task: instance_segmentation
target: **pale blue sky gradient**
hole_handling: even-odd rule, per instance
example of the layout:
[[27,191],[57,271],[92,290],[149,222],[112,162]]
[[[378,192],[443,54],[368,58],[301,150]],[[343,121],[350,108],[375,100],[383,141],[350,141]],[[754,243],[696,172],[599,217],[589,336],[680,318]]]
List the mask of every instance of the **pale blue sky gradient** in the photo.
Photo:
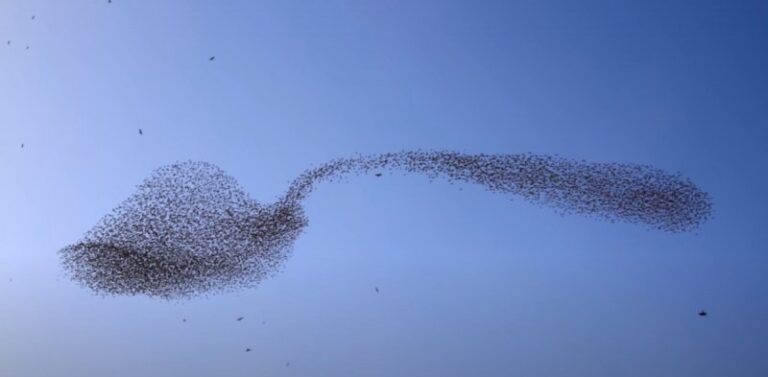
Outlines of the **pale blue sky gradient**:
[[[766,153],[768,101],[768,2],[756,1],[281,1],[0,0],[0,377],[207,376],[760,376],[768,374],[768,258]],[[154,168],[180,160],[205,160],[226,169],[257,201],[273,201],[303,169],[332,158],[416,148],[451,149],[474,153],[546,153],[592,161],[645,163],[687,175],[714,197],[715,217],[694,233],[673,234],[565,215],[469,186],[454,186],[413,176],[360,177],[321,186],[305,204],[310,223],[281,274],[250,291],[169,303],[142,297],[99,297],[67,280],[55,252],[78,238],[127,196]],[[695,315],[702,307],[711,313],[706,319]]]

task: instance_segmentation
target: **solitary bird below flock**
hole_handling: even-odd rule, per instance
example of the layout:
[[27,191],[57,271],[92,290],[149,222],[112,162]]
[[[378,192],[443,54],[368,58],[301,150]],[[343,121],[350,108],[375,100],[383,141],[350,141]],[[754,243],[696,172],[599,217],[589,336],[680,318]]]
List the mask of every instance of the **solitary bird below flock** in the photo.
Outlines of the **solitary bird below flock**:
[[708,315],[708,314],[705,310],[701,310],[698,314],[700,317],[704,317]]

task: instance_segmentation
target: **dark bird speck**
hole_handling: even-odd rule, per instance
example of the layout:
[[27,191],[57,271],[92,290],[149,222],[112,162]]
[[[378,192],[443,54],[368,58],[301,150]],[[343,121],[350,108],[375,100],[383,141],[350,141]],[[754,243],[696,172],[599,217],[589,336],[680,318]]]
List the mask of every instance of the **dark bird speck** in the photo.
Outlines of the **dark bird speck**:
[[211,56],[209,59],[209,61],[214,61],[215,60],[215,56]]
[[250,348],[246,348],[245,352],[251,352],[251,349]]
[[701,310],[698,314],[700,317],[704,317],[708,315],[708,314],[705,310]]
[[382,175],[382,173],[376,173],[375,176],[377,177],[381,177]]
[[244,317],[241,317],[237,318],[237,321],[241,321],[245,318]]
[[140,127],[138,130],[138,131],[140,135],[143,135],[143,131]]

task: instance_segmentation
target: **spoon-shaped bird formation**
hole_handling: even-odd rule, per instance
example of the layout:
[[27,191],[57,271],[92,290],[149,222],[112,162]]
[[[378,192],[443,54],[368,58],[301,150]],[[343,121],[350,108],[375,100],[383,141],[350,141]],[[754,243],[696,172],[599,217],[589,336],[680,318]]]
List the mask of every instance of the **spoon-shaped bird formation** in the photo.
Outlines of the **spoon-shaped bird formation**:
[[612,221],[630,222],[669,232],[680,232],[693,229],[710,217],[711,207],[709,196],[686,178],[645,165],[585,162],[550,156],[527,154],[465,154],[449,151],[406,151],[379,155],[337,159],[308,170],[297,177],[275,203],[265,204],[250,199],[234,179],[213,164],[202,162],[183,162],[159,168],[137,188],[136,192],[85,234],[82,239],[60,250],[63,265],[73,279],[100,293],[111,294],[145,295],[162,298],[177,298],[251,287],[278,271],[290,255],[291,247],[308,223],[301,205],[318,183],[332,181],[351,175],[373,175],[385,170],[397,170],[429,177],[478,184],[493,192],[516,195],[532,202],[552,207],[558,212],[586,215]]

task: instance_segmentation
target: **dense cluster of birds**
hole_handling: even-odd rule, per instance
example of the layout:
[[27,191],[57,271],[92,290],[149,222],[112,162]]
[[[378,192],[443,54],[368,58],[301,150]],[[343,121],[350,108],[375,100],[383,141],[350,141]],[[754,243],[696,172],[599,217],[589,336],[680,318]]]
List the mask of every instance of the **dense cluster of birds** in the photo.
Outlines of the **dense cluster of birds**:
[[588,215],[609,220],[636,223],[671,232],[692,230],[711,215],[710,197],[687,178],[644,165],[608,163],[593,163],[543,155],[523,154],[506,155],[470,154],[448,151],[404,151],[377,155],[338,159],[307,170],[292,182],[283,196],[273,204],[266,205],[250,199],[236,181],[215,165],[204,162],[183,162],[159,168],[137,188],[136,192],[83,236],[81,240],[60,250],[63,264],[75,280],[100,293],[133,295],[140,294],[163,298],[177,298],[250,287],[277,272],[289,256],[294,242],[308,223],[301,205],[319,182],[336,180],[347,176],[375,174],[380,177],[383,170],[393,170],[482,185],[492,192],[517,195],[533,202],[550,206],[560,212]]
[[[373,175],[379,179],[385,170],[422,174],[430,178],[478,184],[493,192],[518,196],[535,203],[550,206],[559,212],[592,216],[607,220],[640,224],[663,231],[680,232],[692,230],[711,216],[712,205],[709,196],[686,178],[645,165],[585,162],[550,156],[527,154],[506,155],[466,154],[450,151],[407,151],[334,160],[306,171],[293,181],[283,197],[273,204],[265,205],[250,199],[234,179],[214,165],[203,162],[183,162],[160,168],[139,186],[136,192],[85,234],[82,239],[60,250],[63,265],[74,280],[102,294],[141,295],[169,299],[250,287],[277,272],[290,255],[291,247],[308,223],[301,204],[320,182],[337,180],[352,175]],[[709,312],[700,309],[698,317],[707,317]],[[249,354],[253,349],[247,346],[244,351]],[[212,55],[207,60],[213,62],[217,57]],[[139,137],[146,133],[138,128]],[[379,286],[373,289],[379,295]]]

